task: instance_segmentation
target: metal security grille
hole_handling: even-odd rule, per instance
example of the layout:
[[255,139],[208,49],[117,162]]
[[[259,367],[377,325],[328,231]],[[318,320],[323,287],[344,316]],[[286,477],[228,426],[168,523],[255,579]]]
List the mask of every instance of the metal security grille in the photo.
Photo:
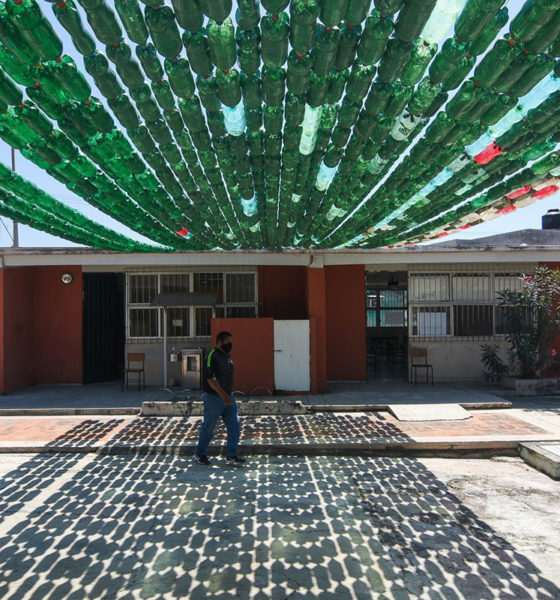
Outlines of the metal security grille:
[[[131,273],[127,275],[127,340],[157,340],[163,337],[163,309],[150,307],[150,302],[159,292],[212,292],[217,294],[216,317],[226,316],[230,318],[255,318],[257,314],[256,274],[243,272],[230,273],[218,272],[177,272],[160,274],[148,273]],[[182,308],[168,308],[167,336],[174,339],[209,337],[211,330],[212,308],[198,306]]]
[[466,341],[487,341],[507,333],[503,311],[498,305],[500,291],[506,289],[520,289],[524,274],[532,272],[536,265],[509,265],[505,270],[503,266],[485,265],[459,265],[444,269],[440,267],[415,267],[409,271],[409,293],[410,337],[420,340],[451,340],[459,338]]

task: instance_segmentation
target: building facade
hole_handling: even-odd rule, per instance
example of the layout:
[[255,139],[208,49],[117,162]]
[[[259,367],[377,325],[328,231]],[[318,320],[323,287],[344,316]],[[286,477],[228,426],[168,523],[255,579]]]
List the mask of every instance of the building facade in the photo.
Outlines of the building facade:
[[[89,383],[119,379],[127,352],[143,352],[146,356],[146,384],[158,386],[180,384],[182,362],[169,362],[169,355],[195,348],[209,349],[218,330],[232,331],[239,390],[245,393],[325,392],[328,380],[364,381],[382,366],[390,376],[401,377],[407,372],[407,358],[410,347],[427,347],[436,380],[481,380],[480,344],[488,341],[504,343],[505,328],[497,300],[499,290],[518,287],[521,277],[540,264],[560,264],[560,232],[532,230],[482,240],[371,251],[214,252],[210,253],[126,254],[80,249],[5,249],[0,253],[0,392],[7,393],[37,383]],[[209,294],[216,300],[210,305],[154,306],[154,297],[166,293]],[[162,380],[166,360],[167,380]]]

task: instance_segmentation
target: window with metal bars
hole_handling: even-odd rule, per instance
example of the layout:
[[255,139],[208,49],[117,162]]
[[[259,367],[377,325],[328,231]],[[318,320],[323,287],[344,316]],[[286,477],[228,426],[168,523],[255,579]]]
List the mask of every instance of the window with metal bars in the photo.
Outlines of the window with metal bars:
[[[521,270],[513,269],[505,272],[477,270],[458,267],[455,271],[410,272],[409,277],[410,303],[410,336],[416,339],[440,341],[457,339],[472,341],[483,341],[500,337],[508,333],[507,323],[503,307],[499,306],[499,292],[506,289],[518,290],[522,284],[523,274]],[[527,313],[523,318],[530,319],[531,315]],[[527,270],[532,271],[532,267],[527,265]]]
[[[238,272],[191,272],[187,273],[164,273],[160,274],[148,273],[132,273],[127,275],[127,339],[132,340],[145,339],[154,341],[163,337],[163,309],[150,307],[150,303],[157,294],[163,292],[213,292],[217,295],[216,316],[232,318],[257,318],[257,308],[256,273]],[[211,329],[212,308],[192,306],[181,308],[168,308],[167,336],[174,339],[209,337]]]

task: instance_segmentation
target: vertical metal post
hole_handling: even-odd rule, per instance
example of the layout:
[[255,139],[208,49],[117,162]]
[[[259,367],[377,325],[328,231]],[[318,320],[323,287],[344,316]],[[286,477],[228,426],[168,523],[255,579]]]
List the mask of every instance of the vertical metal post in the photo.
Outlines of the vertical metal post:
[[[18,225],[17,221],[13,221],[13,240],[12,247],[17,248],[19,247],[19,236]],[[11,155],[12,171],[16,171],[15,164],[15,149],[11,147]]]
[[163,335],[163,387],[167,387],[167,307],[163,307],[163,326],[164,330]]

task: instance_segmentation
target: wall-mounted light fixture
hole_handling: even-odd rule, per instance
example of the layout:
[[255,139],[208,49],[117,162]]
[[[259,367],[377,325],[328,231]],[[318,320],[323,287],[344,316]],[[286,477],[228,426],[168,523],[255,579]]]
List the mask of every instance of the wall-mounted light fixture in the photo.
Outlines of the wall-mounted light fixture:
[[74,278],[72,273],[70,272],[65,272],[61,275],[61,279],[62,283],[67,284],[73,283],[72,282]]

